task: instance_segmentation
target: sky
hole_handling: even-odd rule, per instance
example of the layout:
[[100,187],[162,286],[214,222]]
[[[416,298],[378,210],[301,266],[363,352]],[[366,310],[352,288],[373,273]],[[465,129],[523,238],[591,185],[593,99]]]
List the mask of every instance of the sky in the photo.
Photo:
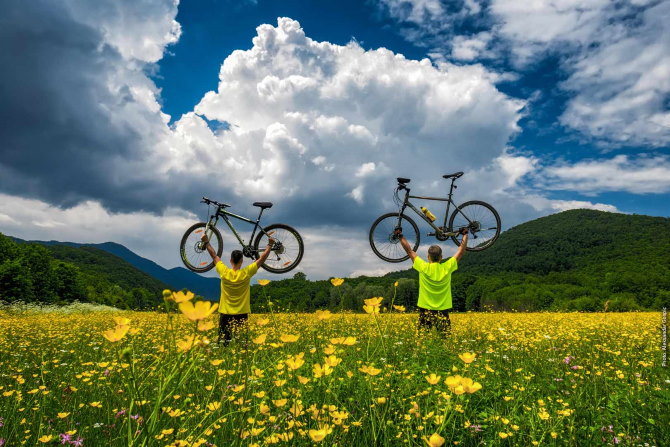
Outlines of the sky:
[[[464,170],[455,199],[459,203],[476,198],[491,203],[500,213],[504,229],[563,210],[582,208],[670,217],[670,29],[670,1],[484,0],[377,0],[332,2],[193,0],[61,0],[3,0],[0,35],[0,233],[27,239],[72,241],[86,243],[117,242],[169,269],[181,265],[177,246],[186,228],[207,217],[207,208],[198,202],[203,195],[232,205],[232,211],[255,218],[254,201],[273,201],[262,222],[292,224],[304,237],[307,252],[298,269],[312,279],[378,274],[410,266],[385,263],[372,254],[366,238],[376,216],[397,209],[392,201],[396,177],[411,177],[413,191],[428,195],[446,196],[448,184],[441,175]],[[230,232],[224,232],[225,251],[237,248]],[[422,226],[422,251],[434,241]],[[435,214],[445,213],[435,202],[425,204]],[[251,233],[243,222],[236,229]],[[447,241],[445,253],[456,250]]]

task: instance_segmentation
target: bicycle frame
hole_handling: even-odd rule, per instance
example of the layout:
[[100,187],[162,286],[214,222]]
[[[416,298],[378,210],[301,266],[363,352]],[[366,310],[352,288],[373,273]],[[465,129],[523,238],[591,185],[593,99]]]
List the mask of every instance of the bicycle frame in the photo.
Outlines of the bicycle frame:
[[[426,200],[447,202],[446,210],[442,227],[446,229],[450,209],[452,204],[469,223],[473,223],[466,215],[461,212],[456,204],[453,200],[454,181],[452,181],[448,197],[444,198],[418,196],[410,195],[410,188],[404,185],[401,187],[406,191],[404,200],[398,218],[398,226],[400,226],[402,217],[406,208],[408,207],[414,211],[418,215],[430,226],[438,233],[441,233],[443,230],[436,226],[422,211],[412,204],[409,200],[411,198]],[[444,236],[454,236],[458,233],[453,232],[453,229],[448,229],[452,231],[447,233]]]
[[[216,227],[219,218],[222,218],[226,223],[242,247],[247,250],[251,250],[251,245],[257,230],[260,229],[261,232],[267,236],[270,237],[260,226],[261,217],[263,213],[263,209],[261,209],[258,217],[255,221],[251,219],[229,212],[222,207],[218,207],[216,212],[210,216],[208,223],[205,229],[206,233],[210,227]],[[254,227],[249,240],[249,245],[246,244],[234,227],[229,217],[237,219],[254,225]]]

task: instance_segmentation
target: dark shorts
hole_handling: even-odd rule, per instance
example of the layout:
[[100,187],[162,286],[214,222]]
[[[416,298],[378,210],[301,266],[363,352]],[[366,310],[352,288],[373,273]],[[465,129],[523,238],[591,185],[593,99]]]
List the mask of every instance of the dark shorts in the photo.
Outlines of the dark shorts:
[[432,310],[419,308],[419,324],[418,326],[419,330],[428,331],[434,328],[442,335],[449,335],[451,332],[451,324],[449,316],[449,310]]
[[236,336],[241,330],[245,329],[248,321],[248,314],[226,314],[220,313],[219,324],[219,341],[223,338],[226,345],[232,341],[234,336]]

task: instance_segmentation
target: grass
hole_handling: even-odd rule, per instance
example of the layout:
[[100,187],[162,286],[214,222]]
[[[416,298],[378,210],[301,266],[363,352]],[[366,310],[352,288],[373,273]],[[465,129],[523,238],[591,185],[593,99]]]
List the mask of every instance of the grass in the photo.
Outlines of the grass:
[[[661,363],[661,313],[469,313],[452,315],[453,335],[445,341],[434,334],[416,334],[417,314],[297,314],[279,313],[252,316],[248,331],[226,348],[208,340],[216,340],[215,315],[194,322],[177,313],[103,312],[11,312],[0,309],[0,444],[11,445],[220,445],[327,445],[331,446],[412,445],[501,445],[670,445],[670,376]],[[116,327],[121,341],[109,342],[101,333]]]

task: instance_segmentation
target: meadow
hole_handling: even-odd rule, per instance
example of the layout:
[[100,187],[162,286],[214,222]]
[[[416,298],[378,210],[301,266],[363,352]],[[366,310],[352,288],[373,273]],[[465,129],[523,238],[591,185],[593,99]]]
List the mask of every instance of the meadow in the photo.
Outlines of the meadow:
[[308,315],[276,312],[252,315],[248,329],[227,347],[216,344],[216,311],[207,303],[193,303],[187,294],[166,294],[168,312],[73,311],[0,311],[0,446],[27,445],[120,445],[234,446],[239,445],[418,446],[607,445],[670,446],[670,376],[661,363],[661,313],[452,313],[453,336],[443,339],[433,333],[416,333],[417,314],[404,314],[402,307],[384,307],[381,299],[366,299],[364,313],[331,313],[323,310]]

